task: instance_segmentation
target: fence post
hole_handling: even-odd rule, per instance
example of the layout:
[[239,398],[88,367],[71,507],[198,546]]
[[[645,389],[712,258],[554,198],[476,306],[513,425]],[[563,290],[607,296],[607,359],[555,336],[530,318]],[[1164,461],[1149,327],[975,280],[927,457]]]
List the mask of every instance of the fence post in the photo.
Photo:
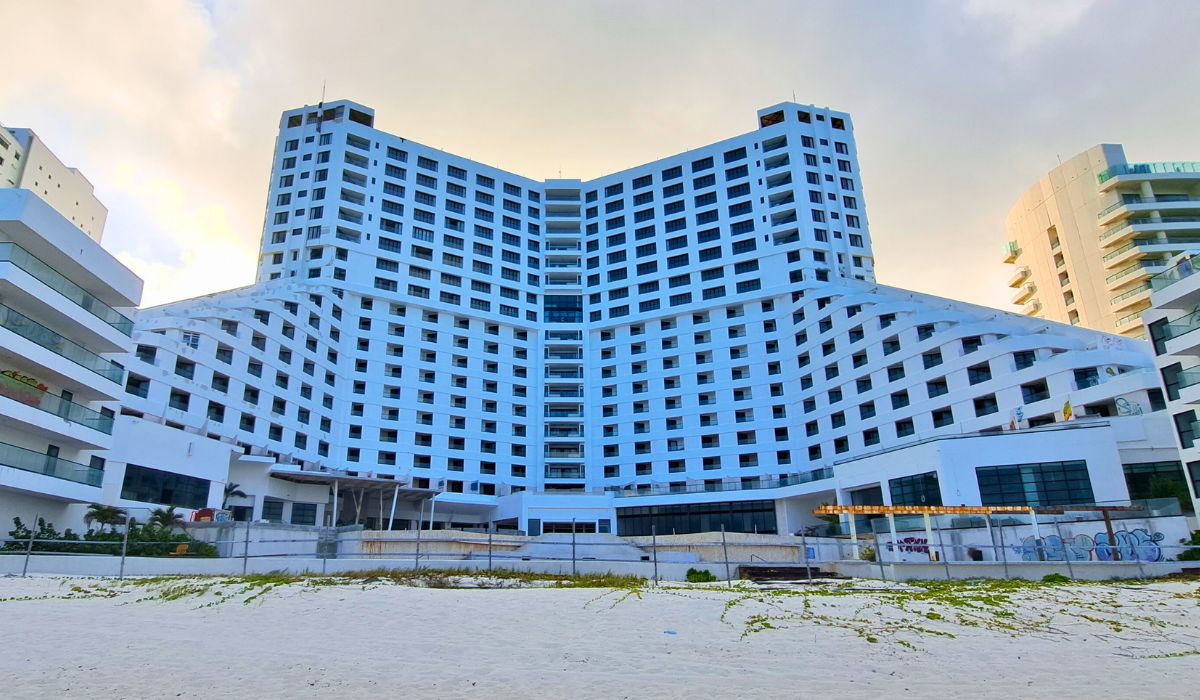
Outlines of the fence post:
[[724,560],[728,585],[731,589],[733,587],[732,578],[730,570],[730,565],[727,548],[725,529],[725,525],[721,524],[721,530],[722,544]]
[[[418,520],[418,525],[416,539],[414,559],[414,569],[415,571],[420,569],[420,556],[421,534],[421,522]],[[423,506],[423,500],[422,502],[422,508]]]
[[572,518],[571,544],[572,562],[572,576],[577,576],[576,565],[576,519]]
[[1002,524],[997,527],[1000,545],[1000,552],[1002,560],[1005,579],[1007,580],[1010,578],[1005,541],[1004,538],[1004,527]]
[[127,549],[130,526],[130,516],[126,514],[125,530],[123,538],[119,572],[119,580],[123,580],[125,564],[127,553]]
[[488,549],[487,570],[490,572],[492,569],[493,547],[493,534],[492,529],[493,528],[489,527],[488,532]]
[[945,570],[947,582],[951,579],[949,564],[941,528],[939,523],[935,519],[933,526],[937,533],[940,558],[942,559]]
[[803,530],[801,533],[801,544],[803,561],[806,572],[808,582],[812,584],[812,576],[810,562],[807,551],[806,534]]
[[1070,554],[1068,550],[1067,543],[1062,532],[1061,523],[1059,518],[1055,517],[1054,521],[1056,532],[1060,539],[1060,545],[1062,548],[1063,556],[1065,561],[1069,576],[1073,580],[1075,580]]
[[26,577],[31,553],[35,535],[35,528],[38,528],[38,519],[40,518],[40,514],[35,514],[27,544],[22,573],[22,578]]
[[658,569],[657,550],[656,529],[656,525],[652,523],[652,551],[654,571],[654,580],[656,584],[659,580]]
[[247,520],[246,523],[246,529],[244,541],[243,556],[243,570],[242,575],[247,576],[248,560],[248,556],[250,536],[251,521]]

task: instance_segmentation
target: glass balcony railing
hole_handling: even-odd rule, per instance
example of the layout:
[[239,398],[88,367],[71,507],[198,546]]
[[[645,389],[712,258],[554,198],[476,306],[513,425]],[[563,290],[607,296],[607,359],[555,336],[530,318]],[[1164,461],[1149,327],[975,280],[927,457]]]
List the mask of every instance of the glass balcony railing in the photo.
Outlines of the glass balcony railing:
[[36,385],[25,382],[4,373],[0,373],[0,395],[53,414],[71,422],[86,426],[107,434],[112,434],[113,418],[86,407],[50,393]]
[[1169,323],[1162,329],[1163,339],[1168,340],[1183,336],[1200,327],[1200,313],[1193,313]]
[[1102,184],[1115,177],[1123,175],[1164,174],[1170,174],[1177,173],[1181,174],[1194,173],[1200,174],[1200,162],[1158,162],[1156,163],[1130,163],[1114,165],[1098,174],[1098,182]]
[[1099,236],[1099,240],[1103,241],[1132,226],[1139,225],[1167,225],[1194,224],[1200,229],[1200,218],[1196,217],[1161,217],[1157,220],[1146,218],[1130,218],[1113,227],[1105,229]]
[[1200,366],[1195,366],[1179,371],[1176,376],[1177,386],[1181,389],[1200,384]]
[[1144,310],[1140,310],[1120,318],[1115,321],[1115,326],[1120,328],[1131,324],[1140,322]]
[[1152,288],[1151,283],[1147,282],[1137,286],[1132,289],[1121,294],[1111,299],[1110,304],[1115,305],[1119,304],[1130,298],[1144,293]]
[[0,246],[0,262],[10,262],[77,305],[127,336],[132,335],[133,321],[118,312],[64,276],[49,265],[12,242],[2,242]]
[[1191,258],[1185,258],[1172,267],[1156,275],[1150,279],[1150,283],[1155,291],[1161,290],[1180,280],[1191,276],[1195,271],[1193,262]]
[[114,363],[105,359],[18,312],[0,303],[0,328],[6,329],[91,371],[116,383],[120,383],[123,375],[123,369]]
[[1133,199],[1118,202],[1109,206],[1102,210],[1097,214],[1097,218],[1103,218],[1108,214],[1123,207],[1147,204],[1190,203],[1186,208],[1192,208],[1192,205],[1200,204],[1200,198],[1195,198],[1184,195],[1163,195],[1161,196],[1144,198],[1140,197]]
[[631,489],[619,487],[607,487],[606,490],[613,492],[615,497],[631,497],[676,494],[720,492],[773,489],[833,478],[833,469],[828,467],[800,474],[786,475],[776,479],[764,478],[750,480],[713,483],[686,484],[682,486],[659,485],[647,488]]
[[1111,275],[1106,278],[1106,283],[1110,284],[1130,275],[1135,274],[1147,268],[1158,267],[1162,266],[1162,262],[1143,260],[1135,263]]
[[95,487],[100,487],[103,479],[103,470],[79,463],[5,443],[0,443],[0,466],[5,466],[29,472],[41,474]]

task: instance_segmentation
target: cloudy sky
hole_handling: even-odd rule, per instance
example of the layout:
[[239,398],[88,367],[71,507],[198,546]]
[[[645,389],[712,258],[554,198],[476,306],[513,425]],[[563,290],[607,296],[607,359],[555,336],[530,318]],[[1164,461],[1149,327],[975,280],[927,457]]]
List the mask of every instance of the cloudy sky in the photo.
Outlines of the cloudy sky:
[[83,169],[110,210],[104,244],[146,280],[145,303],[154,304],[253,282],[274,135],[281,110],[319,101],[323,81],[330,99],[350,98],[375,108],[379,128],[532,177],[589,177],[652,160],[754,129],[755,109],[788,99],[849,111],[854,118],[879,281],[1008,309],[1005,266],[998,260],[1005,213],[1018,196],[1059,161],[1100,142],[1124,142],[1130,160],[1200,160],[1200,51],[1200,2],[1035,1],[737,2],[366,2],[221,2],[79,2],[0,0],[5,16],[20,20],[6,36],[9,69],[0,85],[0,123],[33,127],[65,162]]

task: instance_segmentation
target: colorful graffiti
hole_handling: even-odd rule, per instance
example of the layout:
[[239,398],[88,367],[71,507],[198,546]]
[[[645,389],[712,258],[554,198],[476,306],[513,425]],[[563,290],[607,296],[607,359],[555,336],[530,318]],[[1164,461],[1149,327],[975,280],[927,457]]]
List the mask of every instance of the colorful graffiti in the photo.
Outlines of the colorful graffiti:
[[1162,560],[1162,550],[1159,544],[1165,537],[1161,531],[1152,533],[1140,528],[1135,530],[1114,532],[1115,543],[1111,543],[1107,533],[1101,532],[1093,536],[1079,534],[1064,540],[1057,535],[1052,535],[1039,539],[1029,535],[1011,548],[1025,561],[1063,561],[1067,559],[1074,561],[1112,561],[1114,548],[1119,554],[1120,561],[1133,561],[1157,562]]
[[910,537],[899,538],[895,543],[889,541],[886,544],[887,551],[896,551],[912,553],[922,553],[927,554],[929,550],[927,538],[921,537]]

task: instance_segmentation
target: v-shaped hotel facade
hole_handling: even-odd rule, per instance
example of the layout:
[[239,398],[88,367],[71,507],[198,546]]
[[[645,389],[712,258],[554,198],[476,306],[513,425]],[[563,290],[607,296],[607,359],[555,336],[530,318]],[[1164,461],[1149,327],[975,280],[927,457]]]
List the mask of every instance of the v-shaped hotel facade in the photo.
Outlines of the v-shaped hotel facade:
[[728,530],[791,533],[815,521],[810,510],[820,503],[1048,505],[1128,499],[1147,470],[1180,471],[1178,452],[1149,347],[1143,342],[878,285],[850,116],[788,102],[761,110],[753,132],[590,181],[528,179],[377,130],[372,109],[345,100],[284,112],[275,152],[256,284],[137,312],[118,419],[140,447],[109,455],[112,500],[125,506],[193,495],[185,507],[220,506],[222,485],[235,482],[249,495],[228,502],[237,518],[392,528],[495,525],[537,533],[567,528],[624,534]]

